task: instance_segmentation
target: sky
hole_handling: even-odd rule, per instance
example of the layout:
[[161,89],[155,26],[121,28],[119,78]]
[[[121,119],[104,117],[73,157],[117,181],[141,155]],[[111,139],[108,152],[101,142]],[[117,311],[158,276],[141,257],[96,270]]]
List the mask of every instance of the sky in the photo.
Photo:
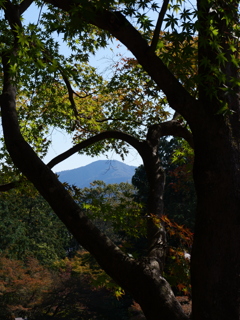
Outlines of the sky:
[[[120,156],[113,152],[109,152],[105,154],[97,157],[93,157],[89,156],[76,154],[70,157],[53,168],[53,172],[58,172],[72,169],[84,166],[94,161],[107,159],[112,160],[117,160],[123,162]],[[47,163],[56,156],[72,147],[71,137],[64,132],[56,129],[51,133],[52,141],[47,156],[42,160]],[[110,48],[105,49],[101,49],[94,57],[93,54],[90,58],[90,64],[95,67],[101,72],[105,72],[105,71],[113,61],[115,56]],[[134,149],[129,149],[129,155],[124,159],[124,163],[133,166],[137,167],[142,164],[142,160],[138,154]],[[38,21],[40,9],[34,6],[32,6],[25,12],[24,17],[26,22],[30,22],[35,23]],[[62,44],[61,46],[61,50],[63,54],[67,54],[69,52],[67,47]],[[130,55],[124,47],[120,48],[122,54],[126,54]],[[62,43],[60,36],[59,38],[59,42]]]

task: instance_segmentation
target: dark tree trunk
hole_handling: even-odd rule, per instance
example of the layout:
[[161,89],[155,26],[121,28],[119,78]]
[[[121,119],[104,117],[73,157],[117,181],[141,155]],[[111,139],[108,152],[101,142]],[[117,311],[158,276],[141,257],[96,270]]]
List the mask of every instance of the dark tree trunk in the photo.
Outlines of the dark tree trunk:
[[160,219],[164,212],[164,204],[163,197],[165,185],[165,173],[158,155],[158,148],[161,135],[160,127],[158,125],[154,126],[151,126],[148,131],[147,138],[143,146],[141,156],[142,156],[147,176],[149,188],[147,208],[147,228],[148,250],[148,260],[152,267],[156,269],[155,272],[159,275],[163,274],[166,253],[167,245],[166,231],[163,223]]
[[194,134],[195,152],[194,177],[198,201],[195,234],[192,255],[192,264],[191,268],[192,278],[193,316],[193,320],[208,320],[212,319],[225,320],[239,320],[240,294],[240,198],[240,163],[239,136],[233,136],[233,131],[230,126],[230,118],[223,119],[223,117],[215,116],[210,122],[206,119]]
[[[203,79],[199,82],[199,98],[200,108],[205,114],[192,126],[195,150],[194,178],[198,201],[195,234],[193,247],[191,272],[192,276],[193,320],[238,320],[240,315],[240,115],[240,96],[239,87],[230,81],[239,77],[237,67],[231,61],[229,49],[229,43],[234,43],[238,47],[233,29],[234,25],[238,23],[238,1],[216,1],[198,0],[199,18],[199,73]],[[212,45],[210,30],[211,26],[219,31],[218,36],[214,38],[216,46]],[[229,60],[225,63],[220,63],[217,58],[220,49]],[[225,114],[220,111],[224,104],[228,108]],[[222,86],[229,87],[228,92],[223,93]],[[201,63],[204,59],[210,61],[209,65]],[[222,72],[226,76],[225,84],[221,77]],[[226,23],[226,17],[230,18],[230,23]],[[213,72],[212,67],[217,68],[218,72]]]

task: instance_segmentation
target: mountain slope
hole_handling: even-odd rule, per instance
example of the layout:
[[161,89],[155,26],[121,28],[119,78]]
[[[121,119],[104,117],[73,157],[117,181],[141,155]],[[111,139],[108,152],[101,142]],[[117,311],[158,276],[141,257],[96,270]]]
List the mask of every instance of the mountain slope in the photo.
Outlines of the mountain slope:
[[108,184],[118,183],[123,182],[127,182],[131,183],[131,179],[135,172],[136,167],[127,165],[119,161],[115,160],[99,160],[85,166],[70,170],[62,171],[57,173],[61,182],[66,182],[70,184],[73,184],[80,188],[89,187],[90,183],[96,180],[101,180]]

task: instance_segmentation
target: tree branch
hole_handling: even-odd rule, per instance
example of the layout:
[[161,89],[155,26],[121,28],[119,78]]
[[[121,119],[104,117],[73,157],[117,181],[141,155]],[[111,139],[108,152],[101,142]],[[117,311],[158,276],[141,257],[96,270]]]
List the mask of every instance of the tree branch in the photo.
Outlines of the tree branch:
[[[22,24],[20,18],[19,6],[15,5],[12,4],[10,0],[6,0],[8,1],[4,2],[4,8],[5,16],[8,21],[10,26],[11,26],[12,31],[15,31],[16,31],[16,25],[20,27],[22,27]],[[16,36],[15,32],[14,33],[15,40],[16,40]]]
[[123,140],[128,143],[132,146],[139,152],[141,152],[141,142],[137,139],[132,136],[122,132],[118,131],[107,131],[98,134],[86,140],[81,142],[68,150],[65,152],[59,155],[53,159],[47,164],[49,168],[52,168],[59,163],[64,160],[71,156],[75,153],[93,144],[102,140],[109,139],[113,138]]
[[161,124],[159,124],[159,129],[161,132],[161,136],[171,136],[180,137],[186,140],[190,146],[194,149],[193,137],[191,132],[177,120],[169,120],[171,121],[167,121]]
[[[146,300],[142,294],[140,288],[144,288],[151,284],[148,288],[148,293],[155,297],[157,292],[159,303],[154,306],[160,313],[166,314],[166,319],[171,319],[186,320],[187,318],[184,314],[174,296],[169,285],[166,280],[157,276],[153,279],[152,270],[150,266],[144,266],[126,254],[118,247],[105,235],[87,218],[78,205],[72,198],[68,192],[58,180],[54,173],[41,161],[33,150],[26,142],[21,134],[16,113],[16,89],[12,84],[8,68],[8,60],[6,56],[3,60],[4,72],[4,84],[2,97],[0,101],[2,114],[2,120],[4,136],[7,148],[14,163],[34,185],[80,244],[94,256],[100,265],[114,280],[126,290],[133,294],[134,298],[142,305],[147,314],[149,310],[146,305]],[[154,308],[150,308],[151,313]],[[166,293],[168,298],[166,302]]]
[[[145,142],[140,141],[136,138],[126,133],[119,131],[113,130],[111,131],[105,131],[83,141],[66,151],[51,160],[47,165],[50,168],[52,168],[59,163],[65,160],[77,152],[97,142],[107,139],[119,139],[124,141],[128,143],[135,148],[144,160],[145,154],[143,146]],[[157,140],[161,137],[170,135],[184,138],[189,144],[193,149],[193,140],[191,132],[187,128],[182,126],[177,120],[172,120],[159,124],[153,125],[152,128],[157,128],[158,135]],[[151,127],[149,130],[151,131]]]
[[157,47],[158,39],[159,41],[159,36],[162,26],[163,20],[167,10],[169,2],[169,0],[164,0],[161,10],[159,14],[156,26],[154,32],[153,38],[151,43],[151,47],[152,51],[155,51]]
[[67,88],[68,92],[69,100],[73,109],[74,113],[76,118],[78,118],[78,113],[74,99],[73,94],[75,94],[74,90],[73,90],[71,85],[70,82],[67,77],[64,73],[64,72],[61,68],[59,69]]
[[[113,279],[117,283],[133,295],[136,301],[140,303],[148,319],[157,319],[153,315],[157,313],[162,315],[163,319],[180,320],[186,320],[187,318],[173,294],[169,285],[166,280],[157,274],[153,274],[151,265],[145,265],[140,263],[127,255],[118,247],[91,222],[86,216],[64,187],[58,180],[56,176],[39,158],[22,136],[19,128],[16,110],[16,89],[12,83],[9,70],[9,59],[7,55],[4,55],[2,60],[4,74],[3,93],[0,101],[4,136],[7,149],[14,163],[19,169],[34,185],[80,244],[94,256],[100,265]],[[115,132],[115,138],[125,137],[123,139],[138,149],[142,145],[139,141],[126,134]],[[141,292],[147,287],[148,289],[147,296]],[[153,304],[151,301],[146,301],[153,298],[158,302]]]

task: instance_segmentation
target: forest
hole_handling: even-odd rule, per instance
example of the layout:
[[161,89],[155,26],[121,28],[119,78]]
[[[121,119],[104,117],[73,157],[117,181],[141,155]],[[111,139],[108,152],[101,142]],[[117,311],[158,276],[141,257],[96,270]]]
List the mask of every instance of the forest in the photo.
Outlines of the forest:
[[[0,65],[1,149],[0,153],[1,229],[1,307],[6,317],[21,316],[63,319],[87,318],[107,319],[96,306],[84,302],[90,292],[106,298],[105,303],[117,302],[114,310],[121,309],[123,319],[136,309],[148,320],[239,320],[240,288],[239,274],[240,266],[240,155],[239,0],[198,0],[193,3],[187,0],[107,0],[0,0]],[[90,189],[80,189],[60,182],[53,170],[56,165],[77,153],[94,156],[114,151],[124,158],[129,151],[129,146],[137,151],[144,165],[137,169],[131,184],[106,185],[100,181],[94,181]],[[44,159],[50,148],[53,130],[61,130],[72,136],[72,147],[45,163]],[[116,55],[105,74],[90,64],[90,57],[106,47]],[[185,294],[192,301],[192,311],[186,313],[178,297]],[[31,8],[35,8],[34,20],[30,22],[24,17]],[[63,54],[62,45],[68,47],[68,53]]]

